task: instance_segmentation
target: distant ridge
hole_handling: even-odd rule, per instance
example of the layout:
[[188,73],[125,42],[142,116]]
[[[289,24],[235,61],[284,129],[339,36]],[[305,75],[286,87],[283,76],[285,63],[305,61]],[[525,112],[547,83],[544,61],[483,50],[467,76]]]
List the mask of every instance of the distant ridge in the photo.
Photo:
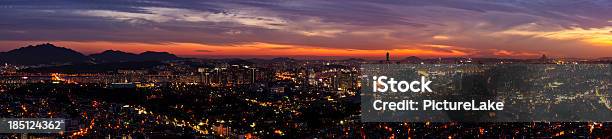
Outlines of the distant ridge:
[[601,57],[603,58],[598,58],[598,60],[607,61],[612,61],[612,57]]
[[147,51],[138,55],[141,62],[142,61],[158,61],[171,60],[175,60],[180,58],[175,55],[167,52],[159,52]]
[[148,61],[158,61],[173,60],[180,59],[180,58],[173,54],[171,54],[167,52],[157,52],[149,51],[138,54],[130,53],[114,50],[108,50],[101,53],[89,55],[96,62],[104,63],[117,62],[127,62]]
[[59,47],[49,43],[45,43],[43,44],[26,46],[6,52],[0,52],[0,63],[6,63],[16,65],[62,65],[69,64],[90,63],[94,62],[99,63],[128,62],[155,61],[176,60],[181,58],[173,54],[166,52],[157,52],[149,51],[138,54],[129,53],[115,50],[108,50],[100,53],[87,56],[83,54],[68,48]]
[[103,52],[96,54],[91,54],[90,57],[96,62],[125,62],[136,59],[138,55],[136,54],[113,50],[107,50]]
[[76,51],[63,47],[59,47],[49,43],[46,43],[33,46],[32,45],[16,49],[6,52],[0,52],[0,62],[5,63],[21,65],[29,65],[52,64],[61,64],[80,63],[89,62],[90,58]]

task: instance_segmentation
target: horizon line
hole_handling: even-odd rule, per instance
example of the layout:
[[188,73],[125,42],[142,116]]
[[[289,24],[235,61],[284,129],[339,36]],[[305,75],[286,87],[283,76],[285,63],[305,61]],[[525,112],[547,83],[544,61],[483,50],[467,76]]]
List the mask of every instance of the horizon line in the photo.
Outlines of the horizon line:
[[[229,59],[233,58],[242,59],[266,59],[283,58],[287,58],[309,60],[340,60],[353,59],[376,60],[385,60],[385,53],[381,54],[381,56],[345,56],[323,55],[237,55],[233,54],[223,55],[224,54],[208,55],[205,54],[201,55],[177,54],[167,51],[143,50],[136,53],[127,51],[120,49],[107,49],[100,52],[88,52],[78,51],[69,47],[59,46],[49,42],[35,44],[34,45],[30,44],[29,45],[5,51],[0,52],[1,53],[5,53],[14,50],[27,47],[33,46],[46,45],[50,44],[56,47],[69,49],[82,54],[88,56],[95,54],[99,54],[108,51],[118,51],[127,53],[138,54],[146,52],[164,52],[175,55],[181,58],[208,59]],[[606,57],[575,57],[553,56],[548,55],[544,54],[537,56],[530,57],[506,56],[427,56],[407,55],[395,56],[391,52],[391,58],[397,60],[390,60],[393,61],[403,60],[409,57],[416,57],[422,59],[451,58],[464,58],[487,59],[509,59],[520,60],[539,59],[543,56],[545,56],[549,59],[571,59],[592,60],[612,58],[612,56]]]

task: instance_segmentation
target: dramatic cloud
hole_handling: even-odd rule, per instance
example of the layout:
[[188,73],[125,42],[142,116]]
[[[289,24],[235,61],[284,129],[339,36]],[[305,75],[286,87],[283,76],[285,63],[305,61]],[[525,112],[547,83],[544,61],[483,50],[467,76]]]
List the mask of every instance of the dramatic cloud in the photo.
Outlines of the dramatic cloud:
[[369,52],[392,51],[396,54],[428,56],[476,56],[533,57],[543,54],[567,57],[604,57],[612,53],[612,13],[612,2],[607,0],[578,1],[574,0],[516,0],[494,1],[465,0],[407,1],[225,1],[115,1],[15,1],[0,1],[0,42],[73,42],[78,45],[87,42],[105,42],[116,45],[134,43],[153,45],[164,45],[191,44],[204,47],[191,49],[184,54],[202,53],[197,50],[214,50],[205,54],[225,55],[237,47],[262,50],[288,51],[292,49],[299,50],[305,55],[314,54],[329,55],[343,50],[352,55],[371,55]]

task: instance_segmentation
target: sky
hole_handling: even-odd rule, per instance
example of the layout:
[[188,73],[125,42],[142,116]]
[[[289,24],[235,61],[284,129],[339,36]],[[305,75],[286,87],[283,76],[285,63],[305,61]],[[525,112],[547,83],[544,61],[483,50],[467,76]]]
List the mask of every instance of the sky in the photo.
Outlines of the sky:
[[408,1],[390,0],[371,1],[361,0],[308,1],[292,0],[271,1],[265,0],[219,0],[193,1],[187,0],[167,1],[145,0],[85,0],[0,0],[0,51],[6,51],[25,46],[49,42],[64,47],[70,48],[86,54],[98,53],[108,49],[139,53],[145,51],[167,51],[181,56],[204,57],[280,56],[314,56],[372,58],[383,58],[386,52],[390,52],[393,58],[400,58],[409,56],[430,57],[490,57],[513,58],[535,58],[545,54],[550,57],[566,57],[587,58],[612,57],[612,1],[608,0],[421,0]]

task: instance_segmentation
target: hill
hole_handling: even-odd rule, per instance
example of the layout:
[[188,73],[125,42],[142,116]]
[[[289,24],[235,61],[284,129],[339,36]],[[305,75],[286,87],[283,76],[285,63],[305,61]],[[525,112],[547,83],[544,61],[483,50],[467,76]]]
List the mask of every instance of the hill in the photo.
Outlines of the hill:
[[49,43],[37,45],[32,46],[32,45],[16,49],[6,52],[0,52],[0,62],[18,65],[29,65],[52,64],[63,64],[82,63],[89,62],[90,58],[76,51],[63,47],[59,47]]

